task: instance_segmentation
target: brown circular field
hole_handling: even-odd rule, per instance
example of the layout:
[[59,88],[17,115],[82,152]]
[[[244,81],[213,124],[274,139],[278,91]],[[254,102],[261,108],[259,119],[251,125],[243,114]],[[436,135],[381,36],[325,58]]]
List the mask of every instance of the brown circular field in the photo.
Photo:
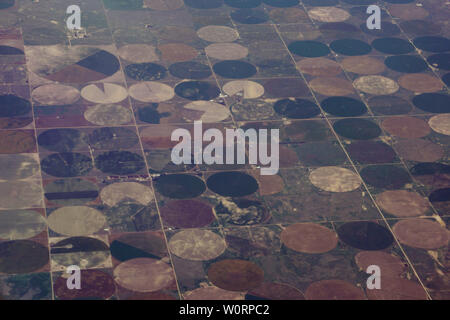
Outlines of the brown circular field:
[[313,90],[321,94],[328,96],[341,96],[348,95],[354,92],[352,84],[347,80],[339,78],[331,77],[319,77],[321,78],[316,78],[310,81],[310,85]]
[[188,61],[193,59],[197,57],[198,53],[196,49],[188,45],[180,43],[174,43],[172,44],[167,44],[161,45],[157,48],[161,54],[161,59],[171,62],[177,62]]
[[162,207],[160,209],[162,219],[167,224],[179,228],[197,228],[206,226],[212,223],[215,219],[212,207],[208,204],[204,202],[196,200],[175,200],[167,203]]
[[306,58],[297,62],[297,66],[301,72],[314,76],[319,77],[324,76],[326,77],[335,76],[341,73],[342,70],[338,63],[332,60],[324,58]]
[[62,299],[92,298],[97,298],[108,299],[115,293],[115,285],[112,276],[102,271],[90,269],[90,270],[81,270],[81,289],[77,289],[71,290],[67,288],[67,278],[61,276],[55,281],[54,288],[55,294],[57,298]]
[[439,91],[442,89],[443,85],[441,81],[437,78],[433,76],[426,74],[408,74],[400,77],[398,80],[399,85],[404,88],[413,92],[418,93],[429,93]]
[[391,117],[384,120],[381,125],[383,128],[385,130],[392,135],[402,138],[420,138],[426,136],[432,132],[427,122],[421,119],[407,116],[402,116],[400,117]]
[[355,257],[355,261],[359,268],[365,273],[367,269],[370,265],[375,265],[379,266],[383,277],[389,278],[394,278],[398,277],[403,274],[406,270],[406,264],[398,257],[383,251],[359,251]]
[[295,251],[309,253],[322,253],[327,252],[335,248],[338,242],[338,238],[335,232],[321,225],[312,223],[297,224],[291,225],[284,229],[281,234],[281,240],[285,246]]
[[149,258],[136,258],[120,263],[114,270],[114,280],[121,286],[129,290],[140,292],[152,292],[160,290],[170,286],[173,283],[174,279],[173,271],[171,266],[163,261]]
[[381,73],[385,70],[385,66],[383,62],[377,59],[371,57],[363,56],[356,56],[354,57],[348,57],[342,60],[341,64],[344,70],[354,73],[364,75],[372,75]]
[[398,217],[408,217],[424,215],[430,208],[427,198],[421,196],[418,193],[404,190],[389,190],[377,195],[376,200],[379,206],[385,211]]
[[448,230],[442,227],[439,223],[425,219],[406,219],[398,222],[394,225],[393,230],[399,241],[404,244],[413,247],[425,249],[437,249],[444,246],[447,246],[449,238]]
[[419,139],[404,139],[399,141],[394,145],[398,152],[400,156],[407,160],[421,162],[432,162],[437,161],[444,156],[444,151],[443,147],[437,144],[427,140]]
[[247,291],[260,285],[264,278],[264,273],[262,269],[253,263],[248,261],[235,259],[227,259],[215,263],[211,265],[208,271],[208,278],[214,285],[225,290],[234,291]]

